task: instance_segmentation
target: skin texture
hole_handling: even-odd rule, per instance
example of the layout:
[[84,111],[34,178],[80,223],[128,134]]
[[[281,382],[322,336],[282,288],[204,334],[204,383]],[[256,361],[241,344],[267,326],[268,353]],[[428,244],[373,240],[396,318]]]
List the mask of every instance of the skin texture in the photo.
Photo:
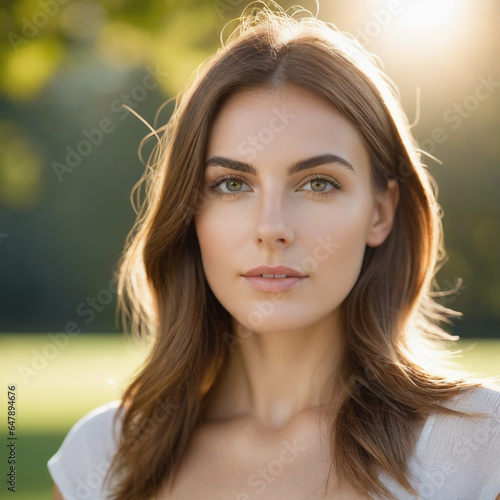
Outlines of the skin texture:
[[[397,183],[391,181],[386,192],[375,192],[371,182],[369,155],[355,127],[332,106],[313,94],[289,86],[276,90],[256,89],[233,95],[223,105],[213,124],[207,147],[206,160],[219,156],[252,164],[258,175],[235,171],[215,164],[205,168],[204,207],[195,217],[195,226],[200,246],[205,273],[212,291],[232,317],[233,334],[243,338],[236,345],[209,416],[218,419],[241,415],[249,415],[266,429],[284,429],[302,411],[319,406],[322,402],[320,393],[329,375],[336,370],[342,350],[342,337],[339,327],[340,306],[358,278],[366,245],[379,246],[391,231],[398,195]],[[298,286],[280,294],[258,291],[252,288],[242,275],[260,264],[289,266],[308,275]],[[323,154],[334,154],[348,161],[353,170],[339,162],[329,163],[288,175],[287,168],[293,163]],[[226,173],[240,178],[219,183],[219,191],[238,193],[230,197],[218,197],[207,187]],[[314,179],[319,174],[331,180]]]

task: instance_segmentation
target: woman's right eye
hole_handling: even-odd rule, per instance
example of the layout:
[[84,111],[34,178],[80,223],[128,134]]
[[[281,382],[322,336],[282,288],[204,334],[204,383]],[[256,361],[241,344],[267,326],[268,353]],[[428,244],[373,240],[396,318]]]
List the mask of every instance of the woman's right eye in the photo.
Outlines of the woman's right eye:
[[[247,191],[247,190],[238,189],[247,183],[244,180],[234,176],[230,175],[226,175],[209,184],[208,189],[212,191],[216,196],[224,197],[228,197],[234,196]],[[225,188],[226,190],[222,189]]]

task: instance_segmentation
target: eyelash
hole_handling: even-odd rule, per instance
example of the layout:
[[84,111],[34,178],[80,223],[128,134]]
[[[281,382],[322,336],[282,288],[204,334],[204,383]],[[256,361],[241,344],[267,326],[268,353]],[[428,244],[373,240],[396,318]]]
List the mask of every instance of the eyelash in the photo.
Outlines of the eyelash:
[[[232,198],[246,191],[230,193],[225,193],[218,190],[221,183],[227,180],[237,180],[246,184],[245,180],[243,178],[233,175],[228,174],[221,177],[209,184],[208,189],[213,192],[215,196],[219,197]],[[303,185],[317,179],[323,179],[329,182],[335,189],[323,192],[307,191],[314,198],[322,198],[333,195],[336,191],[342,189],[341,184],[336,180],[330,177],[320,174],[314,174],[308,178]]]

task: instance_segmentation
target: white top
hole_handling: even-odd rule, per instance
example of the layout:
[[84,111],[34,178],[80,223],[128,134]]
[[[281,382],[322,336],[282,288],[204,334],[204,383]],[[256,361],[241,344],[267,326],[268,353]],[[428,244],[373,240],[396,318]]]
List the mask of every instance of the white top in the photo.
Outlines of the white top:
[[[410,481],[418,493],[418,497],[409,494],[382,472],[379,477],[385,486],[400,500],[495,500],[500,491],[500,391],[487,388],[479,388],[454,398],[446,403],[447,407],[460,410],[484,412],[489,416],[478,418],[467,418],[431,413],[426,421],[409,462]],[[70,430],[56,454],[48,462],[48,469],[65,500],[106,500],[108,490],[102,486],[104,476],[118,444],[120,419],[113,430],[112,423],[120,401],[113,401],[95,409],[80,419]]]

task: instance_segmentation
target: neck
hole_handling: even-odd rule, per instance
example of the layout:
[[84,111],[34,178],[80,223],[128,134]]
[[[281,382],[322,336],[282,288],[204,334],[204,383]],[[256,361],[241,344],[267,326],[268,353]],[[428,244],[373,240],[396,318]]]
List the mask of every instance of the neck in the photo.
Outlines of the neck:
[[[297,416],[306,411],[341,402],[340,384],[335,382],[339,369],[343,352],[338,317],[338,313],[333,313],[317,324],[310,326],[305,330],[265,333],[253,333],[236,344],[217,380],[213,399],[206,414],[208,419],[220,419],[241,416],[251,416],[266,428],[279,429],[286,427]],[[233,334],[238,331],[239,324],[233,319],[232,324]]]

